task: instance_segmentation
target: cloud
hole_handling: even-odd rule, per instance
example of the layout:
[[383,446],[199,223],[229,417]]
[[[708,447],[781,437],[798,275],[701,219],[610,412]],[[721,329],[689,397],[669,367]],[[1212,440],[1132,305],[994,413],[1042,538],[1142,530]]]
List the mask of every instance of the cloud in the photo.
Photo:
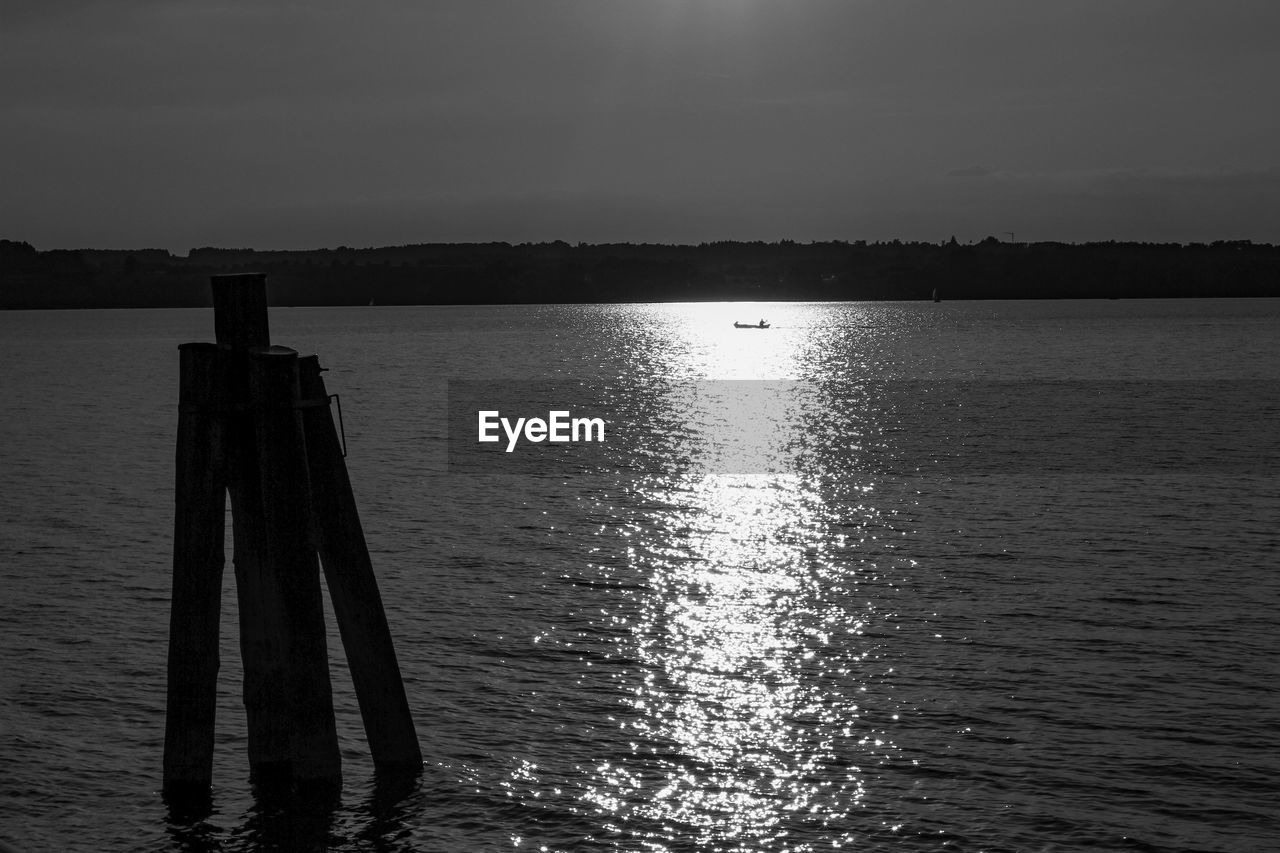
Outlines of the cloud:
[[1068,170],[999,170],[979,165],[950,169],[944,174],[949,178],[990,178],[1011,186],[1045,189],[1073,189],[1108,194],[1154,191],[1169,192],[1262,190],[1269,191],[1280,189],[1280,167],[1270,166],[1246,168],[1188,169],[1131,168]]
[[13,34],[19,30],[49,26],[60,29],[74,25],[75,20],[100,14],[107,15],[117,21],[126,20],[131,16],[150,7],[157,6],[166,0],[125,0],[118,2],[111,0],[58,0],[54,3],[47,0],[3,0],[0,4],[0,35]]
[[1261,168],[1228,168],[1205,170],[1160,170],[1154,169],[1120,170],[1098,173],[1095,179],[1099,185],[1111,191],[1157,190],[1171,192],[1225,191],[1261,191],[1272,192],[1280,189],[1280,168],[1272,166]]

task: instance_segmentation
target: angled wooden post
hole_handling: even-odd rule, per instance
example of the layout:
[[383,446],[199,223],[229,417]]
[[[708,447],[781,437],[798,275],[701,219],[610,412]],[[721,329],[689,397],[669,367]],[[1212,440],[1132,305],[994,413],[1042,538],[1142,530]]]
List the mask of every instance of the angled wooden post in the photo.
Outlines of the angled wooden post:
[[299,359],[302,416],[311,484],[312,506],[316,523],[315,538],[375,767],[383,771],[420,770],[422,759],[391,636],[338,437],[329,407],[329,400],[316,355]]

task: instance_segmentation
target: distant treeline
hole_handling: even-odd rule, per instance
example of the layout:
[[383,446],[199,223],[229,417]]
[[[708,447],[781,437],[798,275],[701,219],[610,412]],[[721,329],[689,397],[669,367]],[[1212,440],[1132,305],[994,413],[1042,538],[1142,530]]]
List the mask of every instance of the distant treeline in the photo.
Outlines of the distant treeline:
[[1002,242],[990,237],[975,244],[905,242],[717,242],[694,245],[538,243],[422,244],[380,248],[292,251],[198,248],[181,258],[164,250],[37,250],[27,243],[0,239],[0,308],[197,307],[210,305],[209,275],[237,272],[266,272],[270,302],[275,305],[476,304],[736,300],[891,300],[964,299],[1203,297],[1280,297],[1280,247],[1246,241],[1221,241],[1208,244]]

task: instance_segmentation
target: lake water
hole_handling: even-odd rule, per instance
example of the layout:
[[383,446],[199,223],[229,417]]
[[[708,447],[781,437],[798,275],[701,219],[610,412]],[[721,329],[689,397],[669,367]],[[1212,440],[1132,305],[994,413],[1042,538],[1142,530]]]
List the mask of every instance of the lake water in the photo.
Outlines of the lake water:
[[[1280,848],[1280,560],[1280,301],[1210,301],[768,304],[272,309],[272,341],[320,354],[330,392],[341,395],[351,474],[427,765],[412,786],[376,785],[336,630],[328,638],[346,785],[336,806],[257,801],[249,788],[232,575],[225,582],[213,814],[194,818],[168,812],[158,793],[164,723],[179,342],[213,339],[210,310],[0,312],[0,838],[27,850],[1069,851],[1260,851]],[[581,405],[609,423],[605,444],[474,454],[469,434],[445,415],[490,392],[505,405]],[[734,330],[764,314],[772,329]]]

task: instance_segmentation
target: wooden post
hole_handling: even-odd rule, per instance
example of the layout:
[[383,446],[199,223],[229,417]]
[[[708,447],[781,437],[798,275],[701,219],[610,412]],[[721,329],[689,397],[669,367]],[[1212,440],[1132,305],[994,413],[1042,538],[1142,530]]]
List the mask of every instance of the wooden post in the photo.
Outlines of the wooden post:
[[301,408],[316,530],[314,534],[357,697],[373,761],[378,771],[420,771],[422,759],[393,644],[341,448],[329,407],[329,401],[316,355],[299,359]]
[[248,731],[248,758],[254,782],[287,781],[291,774],[290,723],[283,711],[287,704],[286,680],[287,664],[286,639],[279,614],[282,604],[267,553],[263,489],[256,434],[257,429],[249,398],[249,352],[237,351],[230,355],[243,412],[230,423],[228,450],[228,482],[233,518],[233,553],[239,615],[240,648],[243,667],[242,695]]
[[251,772],[255,781],[337,789],[342,779],[330,683],[317,550],[322,558],[376,768],[420,771],[422,759],[370,560],[315,357],[300,361],[292,349],[270,346],[264,274],[213,276],[216,344],[182,344],[177,464],[173,602],[171,614],[164,772],[164,793],[210,794],[226,493],[230,493]]
[[256,445],[256,426],[249,388],[249,348],[269,347],[269,328],[264,273],[212,276],[216,344],[226,352],[227,384],[232,405],[226,440],[228,472],[227,483],[233,515],[233,557],[236,581],[243,679],[242,694],[248,733],[248,755],[252,779],[258,782],[287,781],[291,775],[290,722],[284,712],[288,702],[286,687],[287,658],[285,633],[278,614],[281,608],[279,585],[274,582],[267,555],[261,473]]
[[219,666],[219,617],[224,554],[225,473],[223,419],[218,410],[225,405],[221,355],[214,345],[194,343],[180,346],[179,426],[177,431],[173,573],[163,783],[164,793],[180,797],[207,796],[211,785],[217,674]]
[[265,597],[274,607],[262,615],[271,623],[267,635],[284,637],[285,707],[263,710],[287,721],[290,735],[291,775],[296,782],[341,784],[341,769],[328,668],[322,597],[314,543],[310,539],[311,521],[308,472],[299,401],[297,352],[281,347],[253,350],[250,357],[250,398],[256,421],[256,445],[262,488],[262,503],[266,548],[267,582],[275,592]]
[[211,281],[214,305],[215,339],[218,344],[241,350],[270,346],[268,318],[264,273],[247,273],[212,276]]

